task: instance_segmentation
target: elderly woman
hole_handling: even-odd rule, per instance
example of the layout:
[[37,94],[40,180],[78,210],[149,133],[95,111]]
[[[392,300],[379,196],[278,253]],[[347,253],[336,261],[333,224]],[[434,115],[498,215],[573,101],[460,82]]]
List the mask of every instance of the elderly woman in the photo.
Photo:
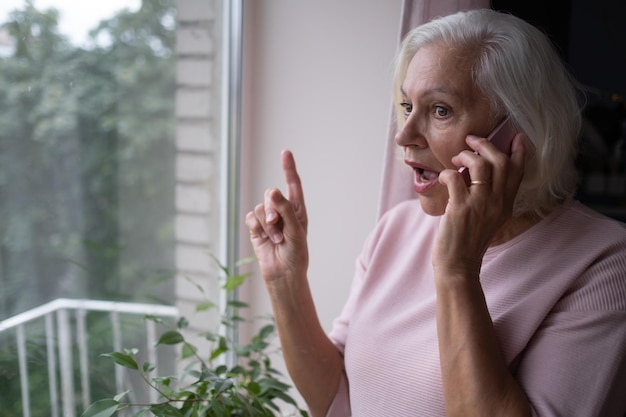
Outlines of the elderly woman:
[[[328,336],[320,327],[307,281],[308,256],[306,238],[307,219],[301,184],[291,152],[281,155],[287,184],[287,197],[277,189],[268,189],[264,200],[245,218],[270,297],[288,370],[314,416],[610,416],[626,415],[626,229],[619,223],[598,214],[573,199],[577,178],[574,162],[581,117],[573,83],[547,38],[536,28],[513,16],[488,10],[474,10],[437,19],[413,30],[404,40],[397,61],[394,86],[399,128],[395,139],[412,174],[418,199],[401,203],[386,213],[369,237],[359,258],[350,297]],[[512,143],[500,149],[485,138],[507,116],[513,126]]]

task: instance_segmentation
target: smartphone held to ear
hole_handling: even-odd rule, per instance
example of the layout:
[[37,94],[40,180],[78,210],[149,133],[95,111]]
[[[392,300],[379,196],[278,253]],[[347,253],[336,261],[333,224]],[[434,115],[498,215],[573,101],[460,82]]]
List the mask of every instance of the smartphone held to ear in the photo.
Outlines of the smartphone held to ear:
[[[509,116],[502,120],[486,138],[489,141],[499,150],[510,157],[512,141],[517,133]],[[466,167],[461,167],[457,172],[461,173],[467,186],[471,185],[471,181],[469,171]]]

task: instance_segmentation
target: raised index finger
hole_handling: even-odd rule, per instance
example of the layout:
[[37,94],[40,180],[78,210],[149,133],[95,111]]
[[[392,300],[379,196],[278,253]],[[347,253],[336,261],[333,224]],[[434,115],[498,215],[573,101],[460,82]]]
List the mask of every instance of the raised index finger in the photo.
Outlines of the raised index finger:
[[304,195],[300,178],[296,168],[295,160],[290,150],[284,150],[281,154],[281,160],[287,188],[287,198],[294,206],[297,215],[300,221],[306,222],[306,211],[304,201]]

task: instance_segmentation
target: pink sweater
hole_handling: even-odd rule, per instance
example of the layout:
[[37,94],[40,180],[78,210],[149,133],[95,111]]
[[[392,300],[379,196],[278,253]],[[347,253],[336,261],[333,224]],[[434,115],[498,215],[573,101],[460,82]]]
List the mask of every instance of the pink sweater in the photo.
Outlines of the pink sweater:
[[[604,217],[577,202],[570,202],[523,234],[506,243],[488,250],[483,260],[481,282],[504,356],[512,373],[523,387],[537,416],[606,417],[626,415],[626,229],[620,223]],[[431,250],[439,219],[423,214],[417,199],[399,204],[385,215],[366,242],[359,258],[350,296],[341,315],[335,321],[330,337],[344,354],[346,374],[327,417],[445,416],[439,363],[435,316],[436,299],[431,262]]]

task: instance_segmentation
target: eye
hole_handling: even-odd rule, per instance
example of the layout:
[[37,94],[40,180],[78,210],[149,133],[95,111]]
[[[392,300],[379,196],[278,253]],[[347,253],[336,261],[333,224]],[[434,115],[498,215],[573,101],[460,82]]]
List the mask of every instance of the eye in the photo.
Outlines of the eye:
[[449,115],[449,111],[446,107],[440,106],[435,106],[435,115],[440,118],[441,118],[445,117]]
[[411,104],[407,102],[403,102],[399,104],[404,110],[404,115],[407,116],[411,114],[413,108],[412,104]]

